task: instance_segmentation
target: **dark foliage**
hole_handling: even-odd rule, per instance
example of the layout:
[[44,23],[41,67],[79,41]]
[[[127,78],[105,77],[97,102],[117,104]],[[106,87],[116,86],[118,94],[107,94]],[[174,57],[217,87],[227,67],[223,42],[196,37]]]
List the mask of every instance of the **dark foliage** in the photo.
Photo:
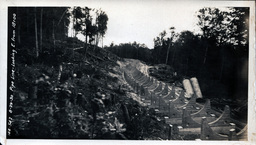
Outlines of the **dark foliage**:
[[[183,78],[197,77],[203,94],[205,98],[213,99],[213,98],[237,100],[238,104],[243,105],[244,100],[248,100],[248,66],[249,22],[249,8],[235,7],[225,11],[222,11],[217,8],[203,8],[199,10],[197,14],[198,20],[198,25],[201,29],[201,33],[195,34],[189,31],[184,31],[176,34],[174,26],[170,28],[170,35],[167,35],[168,32],[164,31],[159,34],[154,40],[155,45],[153,50],[135,45],[137,42],[117,45],[112,44],[108,48],[110,51],[121,57],[128,58],[139,59],[149,64],[156,65],[152,68],[150,68],[151,74],[153,76],[164,81],[179,84],[180,84]],[[164,64],[168,65],[173,69],[167,74],[162,74],[156,69],[158,64]],[[174,77],[173,72],[177,72]],[[246,119],[246,115],[244,115],[243,119]]]
[[150,50],[143,44],[139,44],[136,42],[132,42],[134,43],[127,43],[116,45],[113,44],[113,43],[108,47],[105,48],[110,51],[120,57],[127,58],[137,59],[141,60],[145,62],[151,63],[153,59],[151,50]]
[[[67,30],[69,23],[69,17],[73,14],[68,12],[68,8],[63,7],[51,8],[32,8],[21,7],[16,9],[17,17],[17,50],[18,54],[15,65],[15,78],[16,88],[14,92],[13,109],[13,114],[8,117],[13,117],[12,134],[8,138],[50,138],[109,139],[166,139],[168,128],[153,110],[143,107],[137,102],[126,96],[127,91],[120,79],[122,72],[114,68],[119,67],[116,61],[123,61],[119,57],[139,59],[150,64],[156,64],[151,69],[151,75],[161,80],[178,84],[185,78],[194,76],[198,78],[204,97],[213,99],[212,104],[216,106],[220,104],[220,98],[227,98],[223,105],[229,102],[237,113],[233,115],[237,118],[245,118],[243,114],[247,108],[245,101],[247,96],[247,80],[248,44],[248,38],[244,38],[246,26],[236,19],[230,19],[233,25],[223,26],[220,33],[212,32],[208,29],[202,27],[203,35],[196,35],[188,31],[177,34],[171,28],[172,38],[165,38],[166,34],[162,33],[160,38],[155,40],[155,48],[151,51],[144,45],[135,43],[129,44],[112,45],[104,49],[97,47],[97,35],[84,29],[87,36],[95,39],[95,45],[84,43],[76,38],[67,38]],[[229,13],[223,13],[232,18],[237,17],[243,21],[247,20],[248,9],[242,8],[235,8]],[[101,27],[100,35],[104,36],[107,26],[107,15],[102,11],[97,12],[104,23]],[[177,136],[176,139],[191,139],[187,136]],[[228,36],[222,34],[227,29],[232,30]],[[222,41],[232,37],[237,41]],[[235,98],[240,99],[240,104],[236,102]],[[81,18],[76,11],[77,20]],[[205,10],[200,10],[202,17]],[[173,37],[178,38],[175,42]],[[209,36],[205,34],[214,34]]]

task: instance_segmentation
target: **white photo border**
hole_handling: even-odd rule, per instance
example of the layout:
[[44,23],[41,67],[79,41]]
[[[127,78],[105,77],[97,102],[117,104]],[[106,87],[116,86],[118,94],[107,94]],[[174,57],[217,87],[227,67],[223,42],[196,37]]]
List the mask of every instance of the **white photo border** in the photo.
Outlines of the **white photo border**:
[[[28,139],[6,139],[6,126],[7,117],[6,119],[7,108],[7,47],[8,17],[7,15],[8,11],[8,7],[13,6],[75,6],[79,5],[80,6],[85,5],[90,7],[92,5],[100,5],[103,3],[120,2],[129,2],[123,0],[122,1],[110,0],[102,1],[104,0],[74,0],[70,1],[66,0],[42,0],[38,1],[28,0],[2,0],[0,3],[0,41],[0,75],[1,73],[0,81],[1,85],[0,90],[1,94],[0,99],[0,142],[4,145],[32,145],[36,144],[39,145],[44,144],[53,145],[62,145],[75,144],[79,145],[86,144],[103,144],[107,145],[118,144],[145,144],[149,145],[158,144],[199,144],[216,144],[220,145],[233,144],[256,144],[256,114],[255,116],[256,108],[256,96],[255,94],[256,90],[255,75],[256,77],[255,68],[255,29],[255,1],[205,1],[201,0],[193,1],[174,1],[158,0],[159,3],[164,2],[171,3],[183,3],[187,6],[195,4],[210,7],[220,6],[241,7],[250,7],[250,13],[249,46],[249,70],[248,93],[248,141],[135,141],[100,140],[76,140],[78,139],[71,140],[63,139],[65,140],[48,139],[50,140]],[[130,2],[145,2],[147,1],[131,0]],[[148,2],[153,2],[157,0],[151,0]]]

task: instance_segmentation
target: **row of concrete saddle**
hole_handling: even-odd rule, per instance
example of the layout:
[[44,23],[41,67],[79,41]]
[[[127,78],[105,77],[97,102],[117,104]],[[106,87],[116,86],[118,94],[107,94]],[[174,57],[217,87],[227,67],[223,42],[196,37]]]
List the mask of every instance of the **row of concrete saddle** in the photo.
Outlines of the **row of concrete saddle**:
[[148,76],[144,74],[136,68],[129,65],[127,65],[125,70],[123,76],[126,81],[132,88],[140,97],[142,102],[147,106],[155,110],[159,115],[167,124],[172,126],[173,134],[200,134],[200,138],[204,140],[235,140],[243,138],[247,135],[247,126],[243,129],[240,132],[236,133],[236,125],[231,122],[230,113],[230,109],[228,105],[225,106],[224,111],[220,113],[211,109],[210,100],[206,99],[205,105],[200,104],[196,102],[197,97],[195,93],[189,100],[185,96],[185,90],[176,88],[174,85],[170,86],[166,83],[159,81],[152,77]]

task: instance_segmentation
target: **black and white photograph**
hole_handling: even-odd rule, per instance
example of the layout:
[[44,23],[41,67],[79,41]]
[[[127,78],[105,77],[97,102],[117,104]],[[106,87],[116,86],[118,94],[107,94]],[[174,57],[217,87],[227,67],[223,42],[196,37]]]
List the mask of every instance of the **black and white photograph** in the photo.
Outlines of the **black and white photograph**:
[[243,5],[215,5],[219,2],[207,4],[202,1],[189,2],[167,1],[134,1],[102,1],[78,3],[63,6],[30,4],[6,6],[7,13],[6,32],[6,55],[6,66],[4,75],[6,82],[4,102],[6,103],[4,114],[5,125],[4,132],[6,140],[16,140],[20,139],[31,140],[43,139],[48,140],[118,140],[135,141],[164,141],[168,143],[174,141],[223,141],[254,142],[253,135],[256,130],[251,120],[255,120],[255,89],[253,85],[255,77],[255,48],[254,44],[255,2],[251,1]]

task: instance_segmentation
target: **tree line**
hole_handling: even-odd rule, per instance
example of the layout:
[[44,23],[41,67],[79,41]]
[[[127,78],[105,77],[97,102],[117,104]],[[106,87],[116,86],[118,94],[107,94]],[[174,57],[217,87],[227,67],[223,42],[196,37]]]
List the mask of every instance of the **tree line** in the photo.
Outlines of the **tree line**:
[[17,42],[19,46],[19,48],[25,48],[29,47],[29,51],[34,54],[35,57],[37,57],[44,51],[44,47],[47,47],[47,44],[54,44],[57,42],[56,41],[65,39],[68,35],[68,27],[70,22],[69,19],[70,14],[68,12],[68,8],[66,7],[58,7],[54,8],[48,7],[16,7],[17,19]]
[[87,7],[81,8],[83,7],[74,7],[72,11],[73,17],[73,35],[76,37],[79,33],[85,36],[85,44],[90,43],[91,45],[93,41],[95,46],[97,46],[99,42],[100,37],[101,38],[102,44],[103,47],[103,39],[107,29],[108,16],[107,15],[104,11],[100,9],[98,10]]
[[212,94],[218,94],[207,90],[214,90],[219,92],[220,96],[237,97],[247,98],[248,64],[249,38],[249,8],[232,7],[223,9],[213,8],[203,8],[198,11],[197,14],[198,25],[201,30],[198,34],[187,30],[177,33],[174,26],[169,28],[171,29],[162,31],[159,35],[154,38],[154,49],[150,49],[137,47],[131,44],[122,44],[118,46],[115,45],[108,49],[112,51],[112,52],[122,57],[138,59],[142,60],[150,64],[163,64],[170,65],[183,78],[196,76],[202,84],[201,88],[205,93],[206,96],[219,97]]
[[118,45],[114,44],[114,42],[111,43],[110,46],[103,47],[106,49],[119,56],[119,57],[128,58],[139,59],[146,62],[150,62],[152,61],[152,57],[151,52],[147,47],[145,44],[140,44],[135,41],[132,43],[122,43]]
[[[64,51],[63,46],[64,44],[67,47],[75,48],[77,44],[81,45],[77,37],[77,34],[81,34],[85,36],[84,47],[88,44],[92,44],[93,41],[95,45],[99,45],[98,44],[100,37],[103,45],[103,39],[107,29],[107,25],[108,17],[104,11],[100,9],[98,10],[87,7],[35,7],[15,7],[14,10],[17,14],[17,33],[16,31],[18,48],[22,53],[30,55],[22,59],[30,59],[27,61],[32,61],[31,58],[37,60],[49,54],[53,54],[58,51]],[[69,37],[69,33],[72,33],[72,38]]]

